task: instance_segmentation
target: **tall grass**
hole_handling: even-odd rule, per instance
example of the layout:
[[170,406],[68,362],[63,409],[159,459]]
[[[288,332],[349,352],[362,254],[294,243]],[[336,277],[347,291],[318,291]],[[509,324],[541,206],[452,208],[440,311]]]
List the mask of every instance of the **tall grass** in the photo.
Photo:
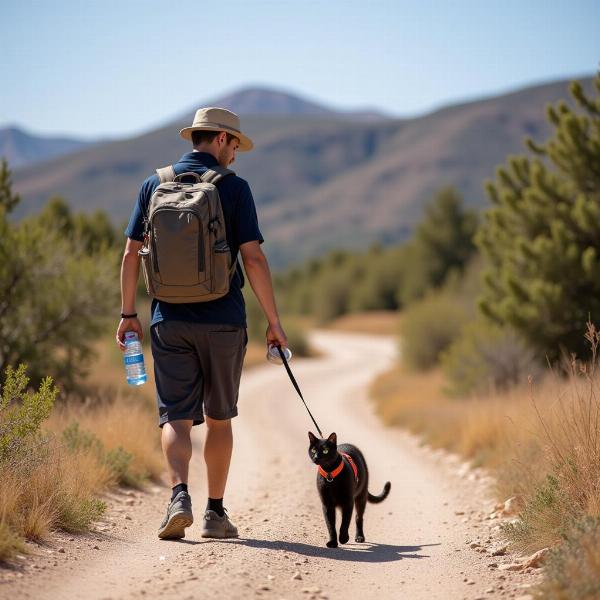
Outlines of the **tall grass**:
[[560,599],[598,598],[600,581],[600,372],[597,367],[600,332],[590,323],[585,337],[592,348],[592,361],[584,364],[573,357],[566,373],[549,373],[539,382],[532,380],[507,391],[456,399],[444,395],[445,379],[438,369],[424,377],[399,367],[381,377],[373,384],[371,392],[382,418],[388,423],[403,426],[420,435],[430,444],[457,452],[477,465],[489,467],[496,476],[498,497],[502,499],[518,494],[523,500],[523,509],[517,521],[506,526],[504,531],[517,550],[532,551],[547,547],[554,548],[546,569],[547,577],[539,592],[543,598]]

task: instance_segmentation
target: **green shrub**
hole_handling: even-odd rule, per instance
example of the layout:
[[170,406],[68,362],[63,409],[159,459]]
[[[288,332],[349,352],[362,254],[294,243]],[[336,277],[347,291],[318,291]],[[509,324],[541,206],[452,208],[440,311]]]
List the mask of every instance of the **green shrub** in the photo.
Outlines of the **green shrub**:
[[564,541],[551,551],[545,565],[545,578],[535,591],[537,597],[549,600],[594,600],[600,597],[600,517],[589,517],[577,522],[569,532]]
[[406,310],[401,324],[401,338],[402,356],[410,367],[421,370],[428,369],[438,364],[441,355],[459,335],[462,327],[470,318],[469,310],[455,299],[446,294],[436,294],[428,297],[421,302],[410,307]]
[[133,457],[131,454],[120,447],[107,450],[101,441],[91,432],[81,430],[78,422],[74,421],[63,430],[63,440],[67,448],[73,452],[81,451],[82,450],[93,454],[97,457],[99,462],[107,466],[117,482],[121,484],[138,487],[146,475],[133,472],[131,468]]
[[41,423],[49,416],[55,401],[58,390],[53,384],[52,378],[46,377],[42,382],[37,393],[27,389],[29,379],[26,374],[27,365],[21,363],[16,371],[10,366],[6,368],[5,381],[0,398],[0,461],[9,456],[13,457],[23,449],[29,440],[39,434]]
[[466,325],[456,340],[442,353],[441,363],[449,382],[449,392],[453,395],[490,392],[507,389],[526,379],[530,375],[536,375],[541,371],[533,351],[514,333],[479,319]]

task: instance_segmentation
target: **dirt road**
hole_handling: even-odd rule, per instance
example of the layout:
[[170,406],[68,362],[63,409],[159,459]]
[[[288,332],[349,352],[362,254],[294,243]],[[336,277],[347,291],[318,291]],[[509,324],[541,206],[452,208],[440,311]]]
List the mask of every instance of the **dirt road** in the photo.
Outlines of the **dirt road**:
[[325,548],[326,530],[315,486],[316,471],[307,454],[310,420],[282,368],[267,364],[244,374],[240,398],[240,416],[234,421],[235,449],[225,505],[242,533],[239,540],[211,541],[199,538],[199,525],[206,499],[201,449],[202,431],[197,430],[190,486],[197,521],[183,541],[159,541],[155,531],[162,517],[168,496],[166,489],[155,489],[153,494],[115,495],[105,524],[93,535],[56,541],[45,550],[49,555],[42,566],[0,586],[0,596],[69,599],[162,598],[166,599],[241,598],[379,598],[442,599],[514,597],[517,583],[527,582],[524,575],[502,573],[492,565],[503,561],[470,548],[470,541],[487,541],[492,524],[483,517],[491,504],[481,483],[442,454],[420,448],[413,438],[399,431],[384,428],[373,414],[367,399],[367,385],[375,375],[390,366],[396,351],[392,339],[357,334],[314,332],[312,342],[323,354],[323,358],[291,362],[308,403],[325,435],[335,430],[340,442],[352,442],[362,449],[370,468],[370,491],[379,494],[386,480],[393,482],[390,496],[382,505],[368,505],[365,517],[366,543],[355,545],[353,524],[350,544],[334,550]]

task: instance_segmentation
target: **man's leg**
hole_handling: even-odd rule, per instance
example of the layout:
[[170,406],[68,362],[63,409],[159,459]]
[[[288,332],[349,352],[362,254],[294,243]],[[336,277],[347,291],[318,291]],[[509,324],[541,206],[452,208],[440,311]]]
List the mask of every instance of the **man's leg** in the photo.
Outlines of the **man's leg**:
[[173,487],[181,483],[188,484],[188,479],[189,464],[192,454],[191,431],[193,420],[177,420],[168,422],[163,425],[161,439],[163,452],[166,460],[168,473]]
[[207,430],[204,448],[204,456],[207,468],[208,496],[212,499],[222,499],[224,495],[232,453],[233,443],[233,439],[231,423],[231,419],[222,420],[218,420],[206,417]]

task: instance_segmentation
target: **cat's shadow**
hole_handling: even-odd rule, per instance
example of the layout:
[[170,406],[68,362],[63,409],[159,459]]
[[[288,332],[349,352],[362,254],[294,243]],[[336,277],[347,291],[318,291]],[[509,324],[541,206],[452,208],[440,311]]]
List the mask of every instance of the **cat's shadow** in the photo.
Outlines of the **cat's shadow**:
[[274,540],[264,540],[248,538],[235,539],[222,541],[229,544],[238,544],[255,548],[289,552],[312,557],[329,558],[334,560],[358,562],[379,563],[391,562],[409,558],[414,559],[429,558],[428,554],[420,554],[424,548],[441,545],[438,543],[414,545],[395,545],[372,543],[367,542],[360,544],[349,543],[332,549],[303,543]]

